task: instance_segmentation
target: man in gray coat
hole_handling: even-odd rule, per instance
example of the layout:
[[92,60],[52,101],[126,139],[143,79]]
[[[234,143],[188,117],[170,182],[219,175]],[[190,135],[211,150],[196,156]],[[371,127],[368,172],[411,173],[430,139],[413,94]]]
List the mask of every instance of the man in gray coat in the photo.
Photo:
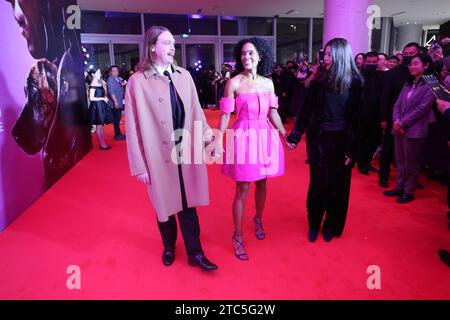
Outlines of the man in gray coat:
[[119,72],[118,67],[114,65],[110,67],[110,75],[107,80],[107,86],[110,106],[113,110],[114,118],[114,122],[115,140],[125,140],[125,135],[122,134],[120,128],[120,122],[122,114],[123,106],[124,91],[121,78],[119,78]]

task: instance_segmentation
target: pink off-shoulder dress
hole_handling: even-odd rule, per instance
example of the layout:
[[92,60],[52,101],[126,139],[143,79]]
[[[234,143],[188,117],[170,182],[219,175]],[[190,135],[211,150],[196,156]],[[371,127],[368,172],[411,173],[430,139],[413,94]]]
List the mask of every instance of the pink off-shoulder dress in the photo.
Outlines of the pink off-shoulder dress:
[[236,98],[222,98],[220,102],[221,112],[230,113],[236,110],[237,118],[231,129],[227,129],[224,141],[224,151],[222,168],[222,173],[237,181],[243,181],[247,182],[256,181],[270,177],[274,177],[283,175],[285,170],[284,151],[283,146],[278,131],[270,122],[268,118],[270,108],[278,108],[278,99],[274,94],[267,92],[240,93]]

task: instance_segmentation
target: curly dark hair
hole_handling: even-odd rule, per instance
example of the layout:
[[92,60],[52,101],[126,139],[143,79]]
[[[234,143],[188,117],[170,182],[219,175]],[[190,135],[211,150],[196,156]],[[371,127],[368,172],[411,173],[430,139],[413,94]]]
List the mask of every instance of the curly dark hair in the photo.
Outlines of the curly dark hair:
[[267,76],[271,74],[273,70],[273,57],[272,48],[269,42],[263,38],[257,37],[250,37],[252,38],[243,39],[239,41],[235,47],[234,51],[234,55],[236,63],[235,69],[239,73],[245,70],[244,69],[241,58],[241,54],[243,46],[247,43],[252,43],[255,47],[261,59],[257,67],[257,73],[262,76]]

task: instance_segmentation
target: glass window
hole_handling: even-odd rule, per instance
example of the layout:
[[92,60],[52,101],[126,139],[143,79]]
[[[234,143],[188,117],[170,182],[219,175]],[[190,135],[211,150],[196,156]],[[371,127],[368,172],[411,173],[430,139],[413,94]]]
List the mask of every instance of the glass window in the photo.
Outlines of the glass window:
[[121,77],[127,79],[130,71],[134,71],[135,67],[138,65],[140,57],[139,44],[114,44],[113,47],[114,50],[115,64],[119,69]]
[[313,57],[312,57],[311,61],[314,62],[318,53],[323,47],[323,18],[313,18],[313,34],[312,49],[312,53]]
[[423,44],[424,46],[428,46],[431,45],[431,41],[433,40],[437,40],[437,42],[440,38],[439,37],[439,29],[428,29],[426,33],[426,38],[424,35],[423,38]]
[[273,18],[255,17],[234,17],[222,16],[221,19],[221,35],[240,35],[244,36],[248,35],[273,36]]
[[216,98],[216,86],[213,85],[213,81],[216,79],[217,73],[215,70],[215,44],[185,44],[186,56],[186,68],[191,74],[196,84],[197,91],[199,96],[199,100],[202,108],[214,106],[217,103]]
[[234,52],[235,44],[230,44],[226,43],[224,44],[223,45],[223,63],[225,64],[229,64],[234,68],[236,63],[234,55]]
[[308,55],[308,38],[309,18],[277,18],[277,62],[285,64],[288,61],[293,61],[300,62],[300,58]]
[[141,21],[139,13],[106,12],[96,11],[82,11],[82,17],[81,32],[84,33],[116,34],[142,34]]
[[175,64],[181,67],[182,65],[182,49],[181,44],[175,44],[175,55],[174,60]]
[[95,71],[100,68],[102,70],[109,69],[110,65],[109,44],[98,44],[82,43],[82,50],[84,54],[84,63],[87,70],[91,71]]
[[217,17],[213,16],[189,15],[179,15],[157,14],[144,14],[144,23],[146,31],[150,27],[154,25],[159,25],[167,27],[174,35],[188,34],[197,35],[217,35]]
[[[380,52],[381,50],[381,42],[382,32],[381,28],[379,29],[372,29],[371,34],[371,51]],[[356,52],[355,55],[357,54]]]
[[186,44],[186,64],[187,68],[191,68],[195,71],[200,72],[211,67],[215,65],[215,44]]

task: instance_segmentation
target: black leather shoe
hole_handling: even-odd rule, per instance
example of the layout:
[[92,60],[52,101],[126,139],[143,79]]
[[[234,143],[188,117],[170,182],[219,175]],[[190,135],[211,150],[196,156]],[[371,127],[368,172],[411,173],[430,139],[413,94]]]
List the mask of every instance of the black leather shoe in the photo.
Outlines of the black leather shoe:
[[199,255],[191,256],[188,259],[188,261],[189,265],[194,266],[198,266],[204,270],[210,271],[212,270],[216,270],[218,267],[207,259],[204,255],[205,254],[197,254]]
[[323,238],[325,242],[330,242],[333,238],[333,237],[332,233],[331,233],[327,231],[323,232]]
[[447,250],[441,249],[438,252],[440,260],[445,264],[450,267],[450,254]]
[[174,251],[168,250],[166,251],[164,251],[162,257],[163,264],[166,266],[170,266],[174,262],[175,256]]
[[102,150],[109,150],[113,147],[110,146],[102,147],[100,144],[99,149]]
[[377,169],[374,167],[369,165],[366,167],[368,171],[376,173],[378,173],[378,169]]
[[399,196],[396,201],[397,203],[401,203],[402,204],[410,202],[414,200],[414,195],[410,194],[404,194],[400,196]]
[[126,140],[126,136],[122,134],[118,135],[117,135],[113,138],[116,140]]
[[388,188],[388,184],[387,180],[381,179],[380,179],[378,183],[380,187],[384,188]]
[[310,229],[308,233],[308,240],[311,242],[315,242],[317,240],[318,236],[318,231],[317,231]]
[[359,173],[360,173],[364,175],[369,175],[369,173],[368,169],[364,166],[359,166],[359,165],[357,166]]
[[403,190],[395,189],[391,190],[385,191],[383,193],[384,196],[395,197],[399,197],[403,195]]

